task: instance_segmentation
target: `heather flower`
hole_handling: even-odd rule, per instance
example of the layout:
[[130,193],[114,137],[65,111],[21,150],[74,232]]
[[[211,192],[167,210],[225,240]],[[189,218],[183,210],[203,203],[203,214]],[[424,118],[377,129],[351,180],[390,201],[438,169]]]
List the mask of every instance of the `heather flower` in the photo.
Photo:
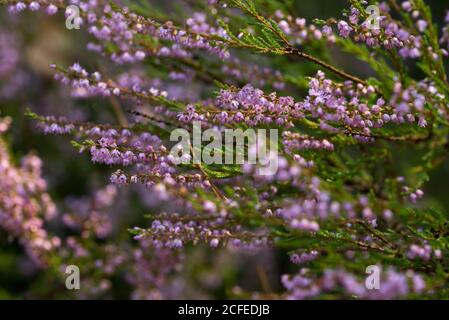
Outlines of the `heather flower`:
[[[272,12],[251,1],[208,1],[205,7],[184,3],[180,14],[172,17],[157,5],[150,11],[144,6],[124,7],[121,2],[89,1],[70,1],[81,9],[79,37],[87,37],[89,56],[79,55],[86,66],[98,66],[97,71],[74,61],[67,69],[50,63],[55,82],[41,76],[28,56],[22,61],[21,52],[29,52],[18,31],[0,30],[0,97],[7,98],[5,112],[15,117],[23,111],[22,96],[27,98],[26,118],[10,133],[11,117],[0,118],[0,228],[19,243],[39,268],[39,276],[51,279],[68,264],[83,265],[82,287],[77,298],[109,298],[122,293],[119,283],[128,282],[130,297],[140,299],[208,298],[223,290],[223,266],[241,281],[253,283],[240,276],[242,267],[261,277],[265,288],[265,266],[270,272],[268,281],[292,268],[300,268],[296,274],[280,277],[285,290],[270,292],[269,299],[355,298],[360,299],[399,299],[429,295],[444,298],[447,247],[445,215],[425,207],[439,199],[426,184],[447,155],[449,94],[443,58],[448,53],[449,27],[444,26],[439,40],[424,3],[413,1],[379,4],[378,28],[372,28],[363,10],[366,3],[352,1],[342,18],[311,21],[280,9]],[[242,154],[259,159],[258,163],[209,163],[195,157],[211,148],[205,142],[185,148],[170,139],[174,129],[183,129],[190,135],[195,123],[220,135],[231,129],[274,130],[278,138],[264,157],[259,154],[261,144],[244,144]],[[21,23],[24,10],[69,16],[66,2],[41,0],[6,1],[13,23]],[[347,63],[335,64],[330,46],[348,52],[353,59],[365,63],[358,76],[346,71]],[[367,289],[365,267],[382,264],[379,290]],[[266,298],[266,294],[237,288],[231,292],[244,298]],[[31,153],[22,157],[23,139],[37,149],[42,159]],[[61,144],[65,139],[81,154],[78,161]],[[31,89],[22,85],[25,71],[38,84]],[[290,257],[290,265],[280,264],[278,256],[283,253]],[[275,160],[276,169],[268,174],[264,164]],[[36,132],[26,126],[37,121]],[[9,140],[19,149],[10,151]],[[70,185],[59,187],[68,177]],[[33,39],[32,29],[24,40]],[[172,152],[184,153],[179,160]],[[218,146],[213,153],[224,151]]]
[[313,250],[309,252],[304,252],[300,254],[295,253],[290,256],[290,259],[292,263],[300,265],[301,264],[312,261],[317,258],[318,254],[319,254],[317,251]]
[[388,269],[383,279],[381,279],[380,290],[368,290],[360,280],[350,273],[343,270],[327,270],[321,278],[314,279],[307,276],[305,271],[301,272],[293,277],[285,275],[282,280],[283,284],[287,289],[289,293],[287,299],[303,299],[312,298],[324,292],[331,292],[339,285],[343,286],[344,293],[348,296],[355,296],[362,299],[383,299],[388,300],[402,297],[412,292],[422,292],[424,285],[421,275],[412,275],[412,280],[408,274],[403,274],[399,273],[393,269]]
[[9,99],[17,94],[20,90],[27,82],[27,78],[21,67],[21,58],[20,49],[21,41],[17,34],[4,32],[0,26],[0,77],[2,80],[0,83],[0,97],[7,99]]
[[345,38],[349,37],[349,36],[353,30],[345,21],[342,20],[338,22],[338,28],[340,36],[341,36]]
[[[47,185],[45,180],[41,176],[42,160],[35,155],[30,154],[23,157],[20,165],[14,164],[9,155],[6,144],[1,136],[0,139],[0,173],[3,177],[0,183],[0,223],[0,227],[4,230],[12,237],[17,238],[31,259],[40,266],[47,264],[48,253],[58,247],[60,243],[60,238],[50,235],[44,227],[44,222],[55,217],[56,213],[56,208],[47,192]],[[7,129],[9,119],[1,119],[3,129],[0,133],[2,136]]]
[[282,30],[295,44],[302,45],[316,41],[320,41],[324,40],[330,43],[335,43],[335,36],[332,31],[332,29],[326,26],[321,30],[313,24],[307,25],[306,19],[297,17],[293,17],[290,15],[286,15],[279,10],[276,12],[276,16],[278,25]]
[[51,15],[55,14],[58,10],[58,9],[55,5],[51,4],[46,8],[46,10],[47,14]]

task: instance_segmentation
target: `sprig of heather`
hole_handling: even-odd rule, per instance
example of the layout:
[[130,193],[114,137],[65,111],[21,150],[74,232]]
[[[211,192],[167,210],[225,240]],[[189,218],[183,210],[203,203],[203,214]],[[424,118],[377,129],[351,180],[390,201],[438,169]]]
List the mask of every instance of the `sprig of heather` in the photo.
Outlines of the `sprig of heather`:
[[7,4],[9,13],[16,14],[26,10],[34,11],[43,10],[49,15],[53,15],[57,13],[60,7],[64,6],[64,2],[61,0],[6,0],[1,2],[3,4]]
[[124,87],[117,84],[111,80],[106,80],[102,81],[102,75],[98,71],[89,73],[77,63],[75,63],[66,70],[55,65],[50,66],[56,71],[55,75],[55,79],[62,82],[64,84],[71,85],[74,90],[72,95],[76,97],[105,96],[103,97],[116,96],[136,97],[138,98],[153,101],[161,101],[156,98],[160,97],[164,98],[168,96],[166,91],[161,91],[151,86],[148,90],[143,90],[139,83],[133,82],[133,87]]
[[428,122],[432,115],[425,107],[424,100],[435,101],[435,106],[443,116],[447,111],[445,105],[445,96],[438,92],[437,88],[425,81],[410,86],[404,91],[399,84],[395,87],[395,93],[388,103],[381,97],[376,98],[376,93],[372,86],[366,87],[360,84],[354,84],[348,81],[342,84],[333,81],[326,78],[324,73],[318,71],[317,76],[309,80],[309,94],[302,102],[297,102],[291,97],[277,97],[276,92],[266,95],[262,90],[253,88],[250,84],[240,89],[222,89],[212,107],[200,107],[192,105],[187,106],[186,111],[179,114],[178,119],[183,122],[198,121],[208,121],[219,124],[233,124],[244,123],[250,126],[269,124],[287,127],[293,127],[294,123],[306,118],[316,120],[319,124],[308,121],[304,123],[331,133],[341,132],[349,134],[361,141],[368,142],[373,141],[375,137],[372,130],[382,128],[386,123],[401,124],[406,123],[417,124],[421,127],[426,127]]
[[165,247],[168,248],[181,248],[187,244],[192,243],[196,244],[200,242],[206,243],[213,248],[220,246],[228,246],[237,249],[241,249],[250,251],[269,246],[271,241],[267,235],[254,233],[244,230],[238,225],[231,227],[226,226],[226,219],[222,218],[204,221],[200,223],[192,221],[186,223],[180,222],[174,222],[167,220],[163,221],[155,220],[153,221],[150,229],[135,228],[132,232],[136,233],[135,239],[146,239],[150,240],[153,246],[157,248]]
[[442,257],[442,251],[439,249],[434,249],[428,244],[424,244],[422,247],[416,244],[411,244],[407,253],[407,257],[410,259],[421,259],[425,261],[428,261],[433,257],[437,259],[441,259]]
[[292,126],[290,119],[294,117],[299,118],[303,117],[301,112],[295,110],[294,101],[292,97],[284,97],[276,98],[276,92],[267,97],[260,89],[256,89],[250,85],[247,85],[239,90],[221,90],[217,98],[214,102],[213,108],[208,108],[204,111],[200,109],[197,113],[196,106],[190,105],[187,107],[185,112],[179,114],[178,119],[184,122],[188,122],[196,120],[209,120],[213,122],[222,124],[237,123],[246,123],[247,125],[254,126],[260,124],[272,124]]
[[[415,272],[400,273],[392,269],[385,269],[381,291],[367,291],[358,277],[340,269],[322,270],[327,261],[331,268],[344,259],[351,260],[354,256],[367,263],[388,261],[404,270],[411,268],[437,276],[442,269],[447,246],[441,236],[447,233],[443,218],[432,212],[413,213],[411,208],[425,195],[421,188],[430,169],[437,165],[447,152],[447,93],[440,58],[443,53],[434,42],[433,26],[427,13],[417,1],[403,2],[399,10],[412,17],[404,24],[392,18],[386,5],[381,5],[380,29],[372,32],[363,20],[367,19],[359,1],[354,1],[346,19],[336,23],[345,44],[373,67],[381,80],[390,77],[384,85],[375,79],[363,80],[296,48],[297,44],[335,41],[330,27],[306,26],[305,21],[276,12],[272,20],[261,15],[252,1],[228,0],[230,4],[255,20],[254,29],[245,27],[235,33],[228,20],[215,27],[202,12],[187,19],[185,28],[180,28],[170,21],[162,23],[134,13],[130,9],[98,2],[80,3],[82,20],[97,42],[89,45],[89,49],[110,55],[114,63],[149,62],[159,66],[169,61],[167,78],[176,81],[193,81],[201,75],[203,81],[219,80],[221,89],[216,98],[183,102],[171,98],[166,82],[151,79],[141,72],[136,78],[131,71],[116,80],[106,78],[99,72],[89,72],[76,63],[66,70],[52,65],[58,80],[72,87],[72,96],[85,99],[97,96],[130,99],[140,106],[147,104],[157,116],[134,110],[133,115],[187,126],[199,119],[204,127],[233,128],[251,127],[258,128],[274,127],[282,131],[278,171],[270,176],[261,176],[257,165],[227,166],[193,165],[189,155],[182,166],[176,166],[165,145],[164,137],[150,133],[151,127],[73,122],[64,118],[32,116],[40,122],[39,126],[45,133],[74,135],[80,140],[72,142],[79,150],[88,152],[93,162],[115,167],[109,181],[114,184],[98,192],[93,201],[84,199],[73,202],[78,212],[64,216],[65,225],[79,230],[81,236],[68,238],[62,250],[73,252],[73,257],[81,259],[90,255],[87,238],[107,238],[111,231],[111,223],[104,212],[117,192],[116,185],[144,184],[147,188],[144,198],[171,206],[169,213],[155,213],[150,228],[136,227],[131,231],[139,247],[131,258],[122,247],[116,259],[110,252],[119,249],[114,246],[105,251],[105,261],[98,262],[112,273],[125,263],[136,262],[130,281],[136,288],[136,297],[162,297],[167,275],[174,270],[183,248],[203,244],[213,249],[221,248],[244,249],[250,252],[279,245],[293,250],[292,263],[316,266],[314,274],[303,269],[297,276],[282,279],[288,294],[279,296],[294,299],[312,298],[343,291],[342,297],[391,299],[421,293],[428,289],[424,279]],[[289,97],[282,72],[256,66],[240,66],[239,58],[228,59],[228,51],[231,47],[268,54],[302,58],[330,72],[318,71],[309,81],[305,98]],[[406,178],[398,178],[392,164],[394,160],[393,143],[404,146],[410,141],[414,148],[428,152]],[[10,220],[11,210],[6,210],[5,229],[24,239],[25,247],[33,236],[21,223],[24,219]],[[48,1],[9,1],[13,12],[45,8],[49,14],[57,12]],[[406,57],[417,58],[427,78],[414,81],[403,66]],[[30,215],[43,239],[37,241],[50,249],[39,211],[32,208]],[[27,177],[27,168],[15,168],[4,151],[8,172]],[[370,56],[383,51],[393,60],[394,69]],[[225,60],[203,65],[201,52],[211,53]],[[19,205],[38,196],[33,192],[19,195]],[[266,83],[281,91],[267,94],[261,89]],[[233,75],[228,83],[245,82],[239,88],[224,84],[227,75]],[[30,178],[40,181],[39,165],[31,164],[38,174]],[[19,189],[30,187],[30,182],[19,181]],[[9,122],[0,121],[0,132],[4,132]],[[111,44],[117,49],[111,53],[105,49]],[[448,278],[444,272],[437,281],[443,282]],[[149,279],[138,273],[146,269]],[[5,188],[14,190],[15,185],[6,184]],[[342,78],[342,82],[332,77],[330,73]],[[58,2],[57,8],[64,9],[64,5]],[[355,43],[366,43],[368,49]],[[162,266],[164,258],[171,263]],[[38,190],[38,195],[46,190],[42,187]],[[143,286],[152,288],[149,293]]]
[[440,44],[445,45],[446,45],[446,49],[443,52],[444,56],[448,56],[449,55],[448,50],[449,52],[449,11],[446,13],[445,22],[447,25],[443,27],[442,32],[442,34],[440,40]]
[[[105,5],[104,8],[87,8],[86,12],[88,23],[90,24],[89,31],[95,38],[101,42],[110,42],[115,44],[121,50],[112,54],[111,58],[118,63],[126,63],[144,60],[147,54],[175,58],[182,58],[191,57],[191,50],[203,50],[218,56],[223,59],[227,58],[229,55],[221,40],[209,40],[215,37],[218,39],[225,38],[226,34],[223,29],[213,27],[206,22],[206,16],[202,13],[197,13],[186,21],[187,29],[182,29],[173,25],[170,21],[163,24],[136,14],[131,12],[126,7],[120,9]],[[172,45],[153,47],[146,46],[144,42],[139,42],[135,40],[136,35],[140,35],[147,36],[172,43]],[[96,51],[104,51],[103,44],[90,44],[89,49]]]
[[[188,28],[184,30],[169,23],[162,24],[154,20],[146,18],[130,11],[127,7],[111,6],[108,2],[96,1],[92,2],[77,2],[81,10],[77,23],[82,25],[86,24],[89,31],[100,43],[89,43],[88,49],[99,52],[106,53],[106,47],[104,43],[114,44],[119,50],[111,55],[112,60],[118,63],[128,63],[142,61],[149,54],[179,58],[190,56],[190,49],[196,49],[205,50],[224,58],[229,56],[221,41],[217,40],[209,41],[210,36],[221,39],[226,37],[226,32],[221,27],[216,28],[206,23],[204,13],[198,13],[186,21]],[[44,8],[49,15],[55,14],[60,9],[65,10],[66,16],[70,15],[70,10],[63,1],[16,1],[6,1],[6,3],[11,3],[9,11],[14,14],[27,9],[34,11]],[[138,35],[148,36],[172,42],[173,46],[162,46],[158,48],[149,48],[145,46],[145,42],[139,42],[134,38]]]
[[286,151],[291,154],[295,150],[321,150],[334,151],[334,145],[326,139],[315,139],[310,137],[306,135],[302,135],[298,133],[293,133],[289,131],[283,131],[283,140],[282,142]]

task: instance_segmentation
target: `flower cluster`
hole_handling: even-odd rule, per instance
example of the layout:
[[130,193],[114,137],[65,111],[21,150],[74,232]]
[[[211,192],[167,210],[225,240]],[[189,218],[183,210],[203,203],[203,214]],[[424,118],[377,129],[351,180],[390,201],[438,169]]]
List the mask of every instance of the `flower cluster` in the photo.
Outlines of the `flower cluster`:
[[26,83],[27,79],[26,75],[20,66],[20,49],[21,41],[17,34],[6,32],[0,25],[0,97],[7,99],[15,96]]
[[[10,157],[6,145],[1,135],[0,138],[0,173],[2,177],[0,184],[0,223],[0,227],[19,240],[24,247],[30,257],[39,265],[43,265],[47,263],[46,258],[47,253],[57,248],[60,244],[60,238],[49,235],[44,226],[45,222],[54,218],[57,213],[55,205],[47,191],[47,186],[46,182],[42,177],[42,160],[35,155],[31,154],[25,156],[21,159],[21,163],[18,167]],[[3,135],[7,129],[10,119],[4,118],[0,120],[0,134]]]
[[[40,85],[35,87],[41,98],[28,100],[26,115],[36,121],[40,136],[27,128],[28,120],[19,120],[18,130],[12,130],[14,151],[10,151],[9,141],[5,136],[12,122],[9,116],[0,119],[0,228],[21,245],[46,276],[54,277],[53,272],[72,264],[82,264],[85,275],[79,297],[115,297],[117,283],[127,282],[131,298],[155,299],[203,296],[203,285],[191,289],[193,283],[220,283],[223,264],[239,277],[242,268],[252,269],[252,264],[241,266],[240,257],[252,254],[265,287],[265,267],[273,267],[266,280],[278,282],[285,267],[277,257],[286,252],[294,269],[301,268],[295,275],[281,277],[285,290],[270,293],[270,298],[304,299],[324,298],[395,299],[430,294],[447,298],[443,289],[447,281],[447,216],[427,207],[428,195],[444,209],[445,200],[428,188],[428,180],[444,171],[434,171],[446,160],[449,136],[449,90],[443,59],[448,53],[444,47],[449,41],[449,27],[444,27],[440,40],[423,1],[391,1],[379,4],[380,16],[372,20],[363,9],[368,2],[353,0],[343,19],[316,20],[310,24],[280,3],[265,17],[259,0],[208,1],[209,6],[184,3],[180,14],[171,21],[163,9],[136,3],[131,7],[108,1],[5,0],[10,15],[20,22],[21,12],[26,10],[73,16],[68,5],[78,5],[81,14],[75,22],[83,26],[77,34],[85,40],[89,52],[67,68],[49,64],[55,80],[70,90],[53,92],[47,75],[36,74],[33,57],[21,61],[22,42],[18,36],[0,30],[0,97],[8,97],[5,113],[17,117],[24,111],[13,85],[15,75],[26,69]],[[201,157],[212,148],[205,142],[193,143],[198,122],[201,129],[212,129],[221,137],[227,130],[277,133],[269,139],[270,150],[261,155],[265,143],[245,144],[229,162],[210,163]],[[353,54],[353,58],[365,62],[360,78],[344,70],[349,63],[334,66],[330,44]],[[371,290],[361,275],[371,265],[384,265],[378,290]],[[89,160],[77,163],[61,143],[68,135],[75,149]],[[187,146],[172,139],[177,128],[190,135]],[[240,148],[239,140],[213,149],[213,154]],[[235,289],[246,297],[262,297],[253,286],[250,293]],[[256,159],[257,163],[235,161],[241,154]],[[21,156],[31,145],[39,149],[40,158],[33,153]],[[265,164],[275,164],[275,170],[270,172]],[[72,113],[77,106],[88,107]],[[69,95],[71,104],[61,98]],[[35,146],[37,137],[45,140]],[[210,261],[202,264],[203,255]]]
[[378,290],[370,290],[352,274],[342,270],[329,270],[325,271],[321,278],[315,278],[308,276],[306,269],[302,269],[299,274],[292,277],[285,275],[282,279],[283,284],[288,291],[288,299],[297,299],[301,300],[314,297],[324,292],[332,292],[338,288],[342,288],[346,296],[350,297],[353,296],[364,299],[383,299],[388,300],[403,297],[411,293],[421,293],[425,288],[425,282],[421,276],[412,272],[408,272],[404,274],[398,272],[393,269],[388,269],[385,274],[382,284]]
[[427,244],[421,247],[421,246],[414,244],[409,247],[409,250],[407,254],[407,257],[411,259],[420,259],[428,261],[433,256],[438,259],[442,258],[442,254],[440,249],[433,250],[431,246]]
[[[154,21],[130,12],[126,7],[121,12],[115,11],[108,4],[103,7],[93,7],[85,6],[86,13],[89,25],[89,31],[100,43],[90,43],[88,47],[91,50],[101,52],[105,51],[104,43],[112,43],[119,48],[119,52],[114,52],[111,56],[112,60],[118,63],[129,63],[143,60],[148,54],[165,57],[178,58],[183,58],[190,57],[192,49],[204,50],[215,54],[224,59],[228,57],[229,53],[224,49],[219,41],[210,41],[209,36],[226,37],[226,33],[223,29],[213,27],[206,22],[206,16],[202,13],[195,13],[192,18],[186,19],[187,29],[183,30],[168,22],[162,25]],[[155,47],[148,47],[144,45],[137,45],[135,39],[137,35],[147,36],[171,43],[171,45],[163,45]]]
[[[360,13],[359,8],[351,7],[349,16],[347,21],[341,19],[337,24],[337,26],[340,36],[346,38],[353,36],[354,41],[364,43],[371,47],[377,47],[381,46],[387,49],[398,49],[401,56],[405,58],[419,58],[422,54],[422,44],[421,37],[410,33],[409,31],[403,28],[396,22],[390,19],[388,14],[389,8],[385,3],[380,8],[383,15],[370,19]],[[426,27],[420,23],[422,29]]]
[[[168,248],[181,248],[189,243],[195,243],[202,242],[207,244],[212,248],[216,248],[219,246],[229,246],[234,248],[243,249],[250,251],[262,247],[270,246],[270,239],[265,235],[256,235],[243,230],[241,226],[235,226],[231,229],[226,228],[227,219],[221,218],[211,219],[201,223],[193,220],[184,222],[175,222],[168,220],[161,221],[157,220],[153,221],[150,229],[145,230],[137,227],[134,230],[137,234],[134,239],[141,239],[150,240],[152,245],[157,248],[165,247]],[[173,218],[178,215],[172,213],[169,217]]]
[[446,118],[448,117],[448,111],[445,102],[445,95],[440,92],[435,85],[436,84],[426,81],[421,81],[417,83],[409,85],[407,88],[403,88],[401,84],[397,83],[394,87],[394,92],[389,102],[395,112],[389,116],[389,121],[398,121],[402,123],[405,121],[412,122],[417,122],[420,127],[427,127],[427,122],[426,118],[430,118],[428,112],[426,109],[426,103],[430,103],[436,111]]
[[292,97],[277,97],[275,92],[269,95],[265,95],[263,91],[255,88],[252,85],[248,84],[239,90],[228,90],[222,89],[214,102],[213,109],[197,110],[195,106],[191,105],[186,107],[186,111],[178,115],[179,120],[185,122],[190,122],[195,120],[202,121],[206,119],[219,124],[244,123],[250,126],[254,126],[262,124],[272,124],[289,127],[293,126],[292,119],[299,119],[304,116]]
[[295,18],[290,15],[285,15],[282,11],[278,10],[274,13],[278,24],[281,29],[288,37],[292,39],[294,43],[298,45],[302,45],[316,41],[324,40],[328,43],[332,44],[337,40],[331,29],[327,25],[321,30],[313,24],[307,25],[306,19],[297,17]]
[[27,10],[34,11],[43,10],[49,15],[55,15],[58,11],[58,5],[62,4],[62,1],[58,0],[56,1],[40,0],[32,1],[26,0],[28,1],[16,1],[8,7],[8,11],[13,14],[15,14]]
[[312,138],[306,135],[302,135],[298,133],[294,133],[289,131],[283,131],[283,145],[287,152],[291,153],[295,150],[320,150],[320,149],[328,151],[334,151],[334,145],[326,139],[320,140]]
[[316,259],[317,258],[319,254],[318,251],[313,250],[309,252],[304,252],[300,254],[298,254],[296,253],[291,255],[290,258],[291,262],[298,265],[306,263]]
[[235,78],[237,83],[240,82],[249,83],[253,84],[258,87],[263,87],[269,84],[274,88],[278,90],[284,89],[286,85],[285,80],[279,70],[274,70],[268,67],[262,67],[258,65],[254,64],[249,64],[243,61],[236,57],[232,57],[224,62],[222,69],[223,73],[230,77]]

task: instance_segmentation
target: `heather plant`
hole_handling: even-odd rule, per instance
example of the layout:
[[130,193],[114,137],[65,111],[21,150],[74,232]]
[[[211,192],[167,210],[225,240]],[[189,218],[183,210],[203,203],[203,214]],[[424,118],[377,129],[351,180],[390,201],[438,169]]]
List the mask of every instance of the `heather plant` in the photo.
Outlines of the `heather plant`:
[[[34,277],[25,294],[31,297],[111,297],[145,299],[209,298],[320,299],[382,299],[449,298],[449,233],[447,197],[447,155],[449,151],[449,85],[445,63],[449,54],[449,10],[442,25],[432,19],[432,8],[422,0],[377,2],[353,0],[336,16],[310,20],[298,15],[294,1],[260,0],[174,1],[168,6],[158,1],[118,1],[0,0],[7,12],[0,28],[0,105],[5,106],[0,123],[0,245],[9,248],[3,259],[15,260],[24,249]],[[47,59],[46,81],[51,83],[38,99],[30,84],[37,75],[20,60],[28,42],[8,30],[8,25],[19,26],[36,15],[36,38],[45,19],[52,20],[56,27],[83,37],[82,59]],[[27,126],[31,141],[22,145],[39,150],[39,140],[57,144],[47,155],[21,155],[14,139],[24,139],[16,123]],[[78,265],[82,273],[79,292],[64,289],[64,271],[67,265]],[[86,193],[70,189],[70,169],[82,175]],[[436,172],[444,177],[439,198],[431,184]],[[277,132],[266,141],[249,139],[252,132]],[[56,188],[58,178],[64,180],[64,187],[76,193],[71,195]],[[348,57],[359,69],[340,63],[335,57]],[[257,285],[251,283],[244,274],[248,269],[257,275]],[[6,296],[23,294],[0,286]],[[259,161],[241,163],[238,159],[253,157]],[[196,140],[198,127],[208,133]],[[227,139],[230,131],[243,139]],[[188,137],[172,136],[179,129]],[[44,282],[53,284],[45,289],[38,287]]]

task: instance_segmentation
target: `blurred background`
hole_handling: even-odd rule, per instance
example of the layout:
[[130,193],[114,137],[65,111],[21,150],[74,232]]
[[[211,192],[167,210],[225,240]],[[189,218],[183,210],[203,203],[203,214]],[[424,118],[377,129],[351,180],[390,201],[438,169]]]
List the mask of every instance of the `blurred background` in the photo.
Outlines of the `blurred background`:
[[[113,169],[92,163],[86,155],[80,155],[70,144],[70,138],[63,136],[47,136],[36,130],[35,123],[24,115],[27,108],[43,115],[65,116],[72,120],[87,120],[100,123],[116,122],[110,103],[101,99],[80,100],[71,98],[69,88],[63,86],[53,79],[49,64],[54,63],[66,67],[77,61],[89,71],[100,70],[106,75],[119,74],[123,71],[109,63],[108,58],[93,59],[92,54],[85,49],[90,37],[85,30],[66,30],[63,14],[49,17],[40,12],[24,12],[17,15],[8,14],[5,6],[0,8],[0,117],[12,116],[13,122],[7,138],[13,158],[17,161],[26,154],[34,151],[43,161],[43,177],[47,180],[49,193],[58,207],[59,216],[50,227],[55,233],[66,236],[73,232],[62,226],[62,216],[86,205],[97,190],[105,188]],[[78,294],[64,290],[61,269],[43,272],[30,261],[19,243],[0,230],[0,298],[68,298],[72,297],[123,298],[169,298],[173,297],[202,298],[225,298],[246,291],[278,291],[281,287],[279,280],[281,274],[289,271],[288,255],[282,249],[250,255],[216,251],[211,255],[208,248],[191,248],[181,271],[189,277],[175,276],[160,285],[139,277],[139,266],[146,272],[155,268],[150,262],[168,258],[150,256],[145,263],[137,259],[145,248],[137,248],[127,229],[136,226],[145,226],[149,224],[145,216],[155,206],[159,206],[144,189],[127,187],[116,190],[114,204],[105,211],[110,220],[111,229],[107,237],[93,240],[89,245],[89,274],[84,287],[90,288]],[[315,18],[339,17],[348,4],[346,0],[296,0],[293,5],[294,13],[310,22]],[[449,163],[445,162],[432,176],[425,188],[427,203],[445,212],[449,212],[448,182],[449,178]],[[363,63],[359,63],[351,56],[335,50],[333,60],[344,69],[361,76],[368,76],[371,72]],[[439,0],[426,0],[432,7],[435,20],[442,27],[448,2]],[[168,13],[179,14],[175,7],[184,1],[159,1],[147,0]],[[115,252],[122,250],[125,261],[138,261],[132,269],[119,261],[112,262],[106,259],[108,250]],[[103,274],[95,269],[101,269],[105,262],[116,265],[113,272]],[[399,151],[398,166],[402,158],[417,157],[412,150]],[[176,265],[173,270],[167,270],[168,275],[176,274]],[[153,273],[153,278],[163,277]],[[70,262],[59,261],[60,265]],[[421,75],[416,71],[417,79]]]

